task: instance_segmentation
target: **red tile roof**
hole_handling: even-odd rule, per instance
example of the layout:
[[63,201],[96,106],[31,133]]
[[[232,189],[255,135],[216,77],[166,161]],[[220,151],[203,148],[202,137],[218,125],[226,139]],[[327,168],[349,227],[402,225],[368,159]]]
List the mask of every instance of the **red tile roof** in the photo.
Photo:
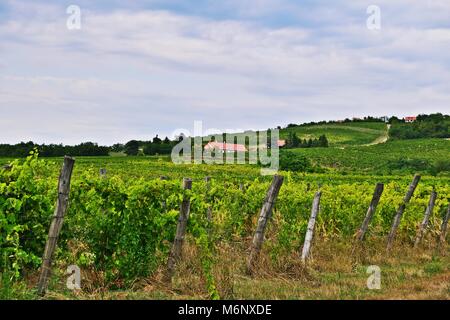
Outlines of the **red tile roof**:
[[226,151],[230,151],[245,152],[246,150],[245,146],[241,144],[220,143],[218,142],[210,142],[203,148],[206,150],[216,149]]

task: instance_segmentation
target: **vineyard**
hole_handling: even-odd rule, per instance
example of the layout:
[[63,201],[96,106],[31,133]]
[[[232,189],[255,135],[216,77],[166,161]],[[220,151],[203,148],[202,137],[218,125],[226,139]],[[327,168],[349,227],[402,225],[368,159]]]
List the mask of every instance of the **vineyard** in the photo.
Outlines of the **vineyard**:
[[[67,266],[75,264],[81,268],[88,284],[83,288],[86,292],[128,290],[144,279],[160,279],[159,275],[164,274],[178,228],[181,207],[186,200],[189,204],[184,258],[175,269],[174,287],[183,286],[183,278],[189,279],[189,286],[198,286],[200,297],[213,299],[236,297],[230,278],[246,276],[244,262],[236,266],[236,261],[245,261],[272,178],[259,176],[257,168],[246,166],[175,165],[162,159],[122,159],[108,160],[91,158],[76,162],[71,182],[70,202],[58,240],[49,287],[50,292],[64,292],[64,271]],[[338,246],[341,254],[352,259],[352,268],[384,250],[386,238],[390,231],[394,215],[401,204],[413,176],[389,176],[345,175],[329,173],[315,174],[280,172],[284,180],[274,205],[272,217],[268,222],[261,254],[255,277],[264,279],[267,273],[282,277],[288,275],[298,280],[308,274],[299,258],[308,226],[313,199],[317,191],[321,191],[320,211],[317,216],[312,252],[311,267],[320,274],[320,267],[314,263],[327,248]],[[0,236],[2,285],[1,294],[9,296],[17,284],[27,286],[21,291],[34,292],[50,225],[58,196],[58,177],[61,161],[39,159],[37,154],[32,154],[25,160],[12,162],[9,167],[0,169]],[[392,254],[405,251],[412,247],[433,190],[438,193],[420,249],[434,255],[439,245],[443,219],[447,215],[450,194],[449,177],[423,176],[405,210],[399,226]],[[350,248],[371,202],[374,187],[377,182],[384,182],[384,192],[370,222],[362,250],[355,252]],[[183,178],[192,178],[192,188],[183,188]],[[444,271],[448,270],[448,260],[434,257],[444,264]],[[107,168],[100,174],[100,168]]]
[[369,144],[387,132],[387,125],[382,122],[351,122],[347,123],[341,123],[317,125],[306,125],[282,129],[280,133],[281,137],[287,138],[290,132],[297,134],[300,139],[318,138],[321,135],[326,135],[332,147],[336,147],[353,146]]
[[449,152],[450,148],[450,141],[443,139],[418,139],[414,140],[393,140],[381,144],[366,146],[350,146],[343,148],[296,149],[295,152],[302,154],[321,166],[333,168],[341,172],[357,172],[361,174],[378,175],[404,175],[406,172],[412,174],[418,171],[426,172],[433,175],[449,176],[450,170]]

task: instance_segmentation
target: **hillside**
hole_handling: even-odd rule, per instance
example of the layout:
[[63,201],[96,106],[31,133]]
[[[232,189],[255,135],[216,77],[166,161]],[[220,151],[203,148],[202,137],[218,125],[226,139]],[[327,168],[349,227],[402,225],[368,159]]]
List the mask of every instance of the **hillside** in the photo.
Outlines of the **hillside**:
[[316,164],[326,167],[333,168],[342,171],[368,173],[389,174],[391,173],[425,171],[432,173],[436,173],[449,174],[450,141],[445,139],[416,139],[414,140],[390,140],[385,143],[367,146],[351,146],[344,148],[337,147],[323,148],[295,149],[291,149],[291,151],[304,155]]
[[[381,122],[348,122],[344,123],[305,125],[286,128],[280,131],[280,139],[286,139],[291,132],[295,132],[300,139],[314,139],[325,134],[329,142],[329,148],[309,148],[287,149],[292,152],[306,156],[312,163],[326,169],[336,170],[340,172],[372,174],[398,174],[420,172],[431,174],[450,175],[450,141],[440,138],[412,139],[408,140],[388,139],[388,125]],[[123,160],[110,158],[104,158],[104,166],[108,166],[114,163],[122,164]],[[0,166],[9,163],[12,158],[0,158]],[[204,167],[205,173],[214,169]],[[164,160],[171,161],[167,155]],[[247,134],[242,132],[237,136]]]
[[423,172],[434,174],[448,175],[450,171],[450,141],[445,139],[437,138],[409,139],[410,140],[389,139],[389,125],[379,122],[351,122],[349,123],[342,123],[319,125],[304,125],[282,129],[281,138],[287,138],[292,131],[301,139],[317,138],[321,135],[326,135],[329,142],[329,148],[308,148],[288,149],[295,153],[304,155],[316,165],[326,168],[331,168],[342,172],[387,174]]
[[326,135],[331,146],[345,146],[371,144],[372,143],[381,137],[385,136],[387,132],[387,124],[380,122],[352,122],[348,123],[342,123],[319,125],[305,125],[283,129],[281,130],[280,135],[284,139],[288,137],[289,133],[294,132],[301,139],[317,138],[321,135]]

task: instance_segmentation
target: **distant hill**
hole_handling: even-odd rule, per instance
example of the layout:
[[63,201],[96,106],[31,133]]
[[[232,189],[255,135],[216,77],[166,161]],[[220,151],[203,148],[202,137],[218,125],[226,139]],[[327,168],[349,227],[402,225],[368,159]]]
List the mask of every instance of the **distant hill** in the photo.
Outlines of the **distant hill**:
[[330,145],[330,147],[349,146],[353,146],[370,144],[376,141],[382,141],[382,138],[387,135],[387,124],[382,122],[351,122],[347,123],[324,124],[314,125],[305,125],[287,128],[281,130],[280,135],[282,139],[286,139],[290,132],[294,132],[301,139],[318,138],[322,135],[326,135]]
[[315,164],[327,168],[333,168],[340,171],[367,173],[387,174],[405,172],[413,173],[418,172],[425,172],[435,174],[440,174],[448,176],[450,173],[450,141],[446,139],[428,139],[400,140],[390,140],[385,143],[366,146],[358,146],[300,149],[290,149],[297,154],[305,156]]

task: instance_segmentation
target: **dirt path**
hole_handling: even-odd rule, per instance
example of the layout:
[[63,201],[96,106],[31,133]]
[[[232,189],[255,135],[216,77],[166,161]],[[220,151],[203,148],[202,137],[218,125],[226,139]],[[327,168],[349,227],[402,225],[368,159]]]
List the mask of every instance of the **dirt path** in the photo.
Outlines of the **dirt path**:
[[384,133],[379,137],[372,142],[368,144],[362,145],[365,146],[370,146],[385,143],[388,141],[389,137],[389,131],[391,126],[392,125],[388,124],[386,129]]

